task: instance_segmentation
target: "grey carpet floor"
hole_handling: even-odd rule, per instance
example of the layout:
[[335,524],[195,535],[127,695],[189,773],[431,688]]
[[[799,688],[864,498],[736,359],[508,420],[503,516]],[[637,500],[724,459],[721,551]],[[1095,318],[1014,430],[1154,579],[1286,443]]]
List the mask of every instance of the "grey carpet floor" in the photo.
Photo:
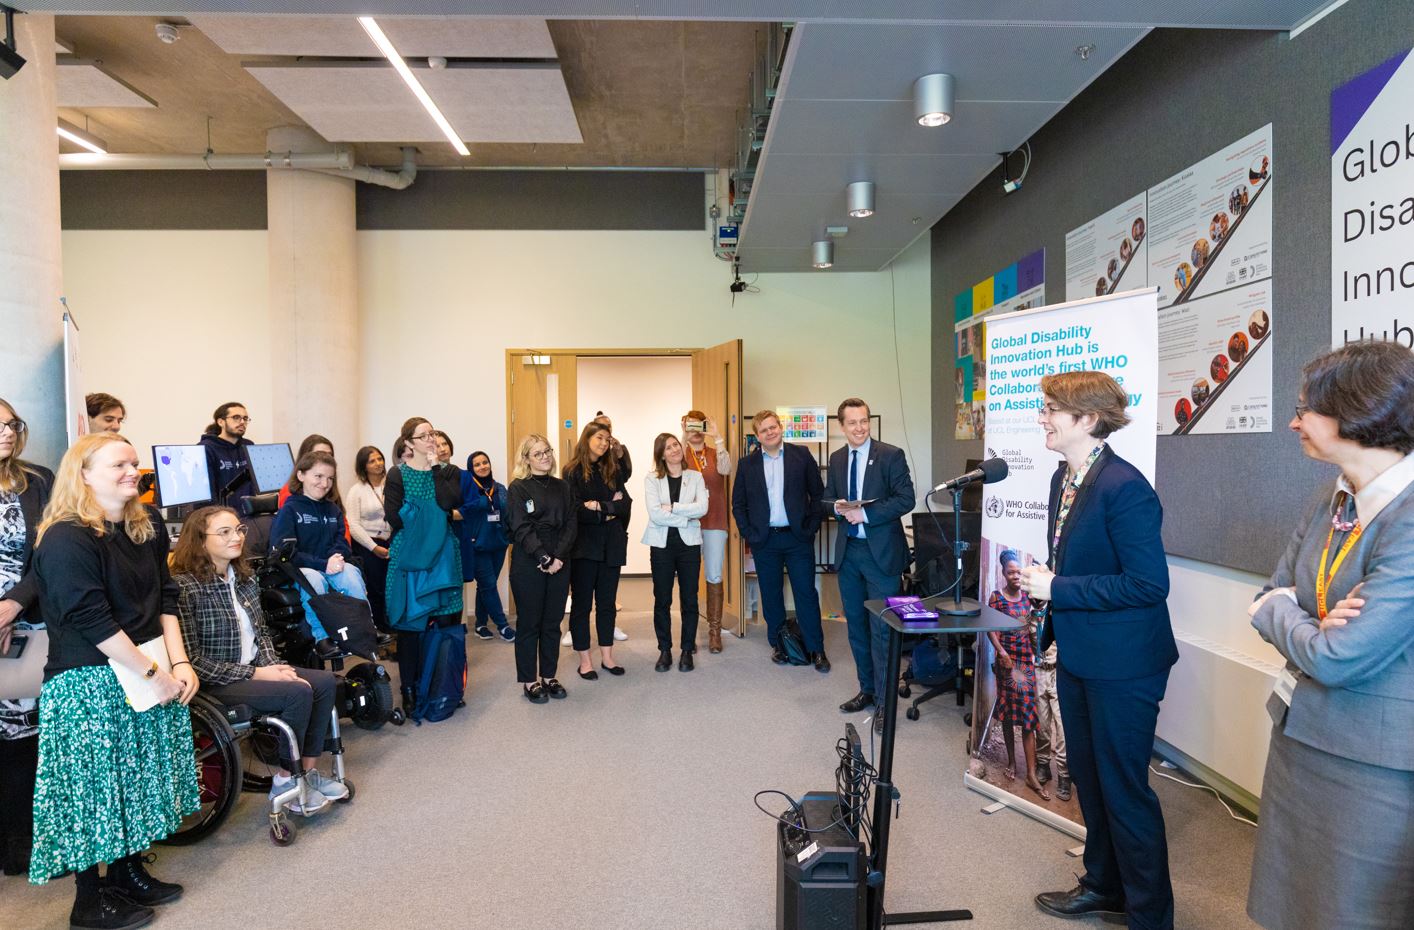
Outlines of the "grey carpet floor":
[[[187,885],[184,899],[161,909],[155,926],[172,930],[312,926],[455,928],[599,927],[767,930],[775,924],[774,829],[751,802],[759,789],[776,788],[795,794],[833,787],[834,744],[846,720],[835,705],[855,692],[853,668],[842,623],[826,624],[833,674],[772,666],[760,625],[715,657],[701,650],[696,672],[655,674],[651,618],[627,580],[622,625],[632,638],[617,648],[627,676],[580,682],[572,652],[562,650],[561,674],[569,699],[535,707],[519,696],[509,643],[471,641],[468,705],[446,723],[347,732],[349,770],[358,787],[355,801],[301,822],[296,844],[278,849],[267,840],[260,796],[245,795],[220,831],[194,848],[160,848],[155,874]],[[920,721],[901,720],[894,775],[902,796],[891,849],[887,902],[891,910],[971,907],[976,930],[1086,926],[1044,917],[1031,902],[1036,891],[1071,887],[1080,862],[1065,855],[1073,840],[1016,812],[979,813],[988,800],[963,787],[965,726],[951,696],[926,704]],[[1169,829],[1178,926],[1184,930],[1228,930],[1255,926],[1243,914],[1254,830],[1230,820],[1212,796],[1155,779]],[[67,879],[32,888],[19,878],[0,878],[0,928],[65,927],[74,885]]]

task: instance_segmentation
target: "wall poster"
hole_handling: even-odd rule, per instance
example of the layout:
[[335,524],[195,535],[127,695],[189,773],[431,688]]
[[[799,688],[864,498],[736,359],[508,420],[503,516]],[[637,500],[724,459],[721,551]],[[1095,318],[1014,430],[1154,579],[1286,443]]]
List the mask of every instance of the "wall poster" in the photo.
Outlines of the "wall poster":
[[1044,303],[1045,253],[1041,248],[955,296],[955,439],[983,439],[985,418],[985,320],[1000,315],[1034,307]]
[[1411,292],[1414,288],[1414,238],[1409,227],[1414,223],[1414,127],[1411,123],[1409,101],[1414,98],[1414,52],[1404,52],[1333,90],[1331,98],[1332,254],[1332,345],[1337,347],[1351,341],[1366,339],[1392,340],[1414,348],[1414,310],[1410,309]]

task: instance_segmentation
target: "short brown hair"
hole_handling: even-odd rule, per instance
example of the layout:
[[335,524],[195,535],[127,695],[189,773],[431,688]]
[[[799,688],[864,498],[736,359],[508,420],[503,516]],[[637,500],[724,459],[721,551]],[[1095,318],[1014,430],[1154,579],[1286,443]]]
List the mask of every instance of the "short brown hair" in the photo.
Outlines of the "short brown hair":
[[872,412],[867,402],[860,398],[856,397],[850,397],[841,401],[837,409],[837,420],[843,425],[844,412],[847,408],[856,407],[863,407],[867,414]]
[[[221,506],[205,506],[190,514],[183,523],[182,530],[172,552],[170,570],[172,575],[190,575],[198,581],[206,582],[218,579],[215,568],[205,548],[207,529],[212,518],[223,513],[237,516],[232,508]],[[252,577],[254,573],[243,551],[231,564],[237,578],[244,581]]]
[[1338,436],[1368,448],[1392,449],[1406,455],[1414,450],[1414,354],[1400,343],[1360,341],[1321,354],[1304,366],[1301,392],[1310,410],[1338,421]]
[[1097,422],[1090,435],[1102,440],[1130,423],[1132,419],[1124,412],[1128,404],[1128,395],[1115,379],[1106,373],[1095,371],[1072,371],[1044,376],[1041,381],[1041,391],[1057,408],[1078,418],[1090,414],[1097,415]]
[[85,398],[86,413],[90,417],[96,417],[108,410],[116,408],[122,410],[126,413],[125,407],[121,400],[110,394],[101,392],[88,393]]
[[779,423],[781,422],[779,416],[775,411],[768,408],[758,411],[753,417],[753,433],[759,428],[759,424],[765,419],[774,419]]

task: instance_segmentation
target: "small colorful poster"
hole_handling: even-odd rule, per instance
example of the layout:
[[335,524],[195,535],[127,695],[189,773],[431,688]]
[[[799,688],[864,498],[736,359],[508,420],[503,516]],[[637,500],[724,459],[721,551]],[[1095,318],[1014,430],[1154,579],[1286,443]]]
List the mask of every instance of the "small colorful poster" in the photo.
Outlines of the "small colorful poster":
[[782,406],[775,409],[781,422],[785,441],[803,442],[826,442],[828,434],[828,416],[825,406]]
[[985,383],[986,379],[985,320],[1044,304],[1045,252],[1041,248],[955,296],[955,402],[956,406],[955,439],[983,439],[986,406]]

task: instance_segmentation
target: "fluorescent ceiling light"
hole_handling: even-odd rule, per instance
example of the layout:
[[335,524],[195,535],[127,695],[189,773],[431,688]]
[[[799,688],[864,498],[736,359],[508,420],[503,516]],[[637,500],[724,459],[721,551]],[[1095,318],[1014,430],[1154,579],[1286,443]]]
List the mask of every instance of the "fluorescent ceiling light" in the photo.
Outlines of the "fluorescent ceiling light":
[[469,150],[392,44],[372,17],[364,16],[357,18],[360,24],[380,51],[389,61],[460,155],[469,156]]
[[107,155],[107,142],[67,121],[59,118],[57,128],[57,135],[79,146],[96,155]]

